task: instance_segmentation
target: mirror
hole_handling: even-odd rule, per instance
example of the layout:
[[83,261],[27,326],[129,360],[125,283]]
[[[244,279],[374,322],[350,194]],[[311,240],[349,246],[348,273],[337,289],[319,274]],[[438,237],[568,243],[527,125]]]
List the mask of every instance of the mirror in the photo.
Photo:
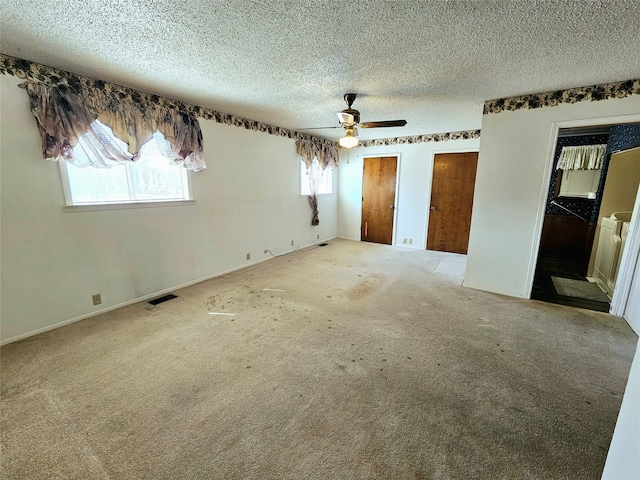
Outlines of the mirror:
[[566,197],[588,199],[595,199],[601,174],[601,169],[596,169],[592,170],[559,170],[558,183],[559,185],[556,196],[559,197]]

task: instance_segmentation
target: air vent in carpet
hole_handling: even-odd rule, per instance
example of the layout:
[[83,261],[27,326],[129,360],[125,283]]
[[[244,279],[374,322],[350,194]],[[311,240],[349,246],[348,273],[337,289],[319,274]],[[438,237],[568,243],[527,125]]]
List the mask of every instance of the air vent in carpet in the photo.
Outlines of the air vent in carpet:
[[148,303],[152,305],[157,305],[172,299],[177,298],[177,296],[172,294],[168,294],[168,295],[163,296],[150,301]]

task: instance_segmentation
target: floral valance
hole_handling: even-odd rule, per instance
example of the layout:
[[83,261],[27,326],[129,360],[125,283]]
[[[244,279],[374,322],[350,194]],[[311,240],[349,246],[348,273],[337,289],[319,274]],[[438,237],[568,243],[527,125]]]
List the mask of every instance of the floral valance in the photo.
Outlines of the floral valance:
[[[192,130],[179,129],[175,136],[177,142],[181,137],[192,138],[192,143],[196,144],[200,134],[197,118],[202,118],[223,124],[297,140],[312,141],[326,149],[336,148],[335,142],[272,125],[221,112],[208,108],[187,103],[122,86],[82,76],[74,73],[18,58],[0,54],[0,74],[6,74],[51,87],[67,86],[73,91],[96,92],[96,103],[89,101],[89,113],[96,118],[102,118],[106,120],[114,101],[120,102],[127,101],[136,108],[144,108],[145,116],[148,112],[153,117],[157,111],[172,116],[178,122],[173,124],[174,128],[182,121],[194,126]],[[144,138],[151,138],[143,133],[144,127],[121,138],[132,140],[139,146]],[[115,131],[130,130],[130,119],[123,122],[119,120],[113,125],[107,125]],[[198,166],[198,149],[194,148],[194,157],[187,156],[185,164],[190,161]],[[109,107],[98,115],[94,110],[105,103],[101,99],[111,98],[106,103]],[[163,133],[167,139],[172,138],[168,127]],[[161,129],[165,119],[161,118],[156,124]],[[132,153],[137,148],[129,143],[129,149]],[[333,157],[337,160],[337,149]],[[121,128],[117,125],[126,125],[126,128]],[[133,113],[134,119],[139,115]]]
[[556,169],[559,170],[593,170],[601,168],[605,156],[606,148],[606,144],[600,144],[598,145],[568,146],[563,147],[561,153]]
[[314,158],[317,158],[319,164],[323,170],[328,168],[333,169],[337,168],[339,156],[338,147],[334,144],[330,144],[312,139],[298,139],[296,142],[296,151],[308,168],[310,167],[313,162]]
[[[64,159],[73,163],[81,164],[73,154],[81,136],[88,135],[93,155],[87,156],[94,159],[95,166],[110,166],[121,161],[134,160],[141,146],[152,138],[154,132],[159,131],[171,145],[170,156],[171,160],[197,172],[205,168],[203,154],[202,137],[197,119],[187,112],[166,108],[159,102],[151,102],[139,95],[114,91],[108,83],[98,82],[92,87],[79,82],[69,81],[55,85],[28,81],[20,85],[29,93],[31,111],[36,118],[41,136],[44,158],[55,160]],[[112,129],[114,135],[128,145],[128,152],[122,152],[107,139],[100,125],[95,120]]]

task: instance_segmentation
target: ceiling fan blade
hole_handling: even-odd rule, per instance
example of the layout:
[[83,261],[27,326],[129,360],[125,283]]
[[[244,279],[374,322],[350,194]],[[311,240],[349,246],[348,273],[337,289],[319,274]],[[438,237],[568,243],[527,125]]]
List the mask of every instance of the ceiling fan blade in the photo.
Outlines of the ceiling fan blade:
[[337,125],[339,126],[331,126],[319,127],[303,128],[297,129],[298,131],[307,130],[329,129],[332,129],[343,128],[342,125]]
[[356,123],[354,115],[340,111],[342,112],[337,112],[337,115],[339,120],[341,124],[345,124],[350,125]]
[[359,128],[370,128],[391,127],[401,127],[407,124],[407,120],[392,120],[390,121],[364,122],[359,124]]

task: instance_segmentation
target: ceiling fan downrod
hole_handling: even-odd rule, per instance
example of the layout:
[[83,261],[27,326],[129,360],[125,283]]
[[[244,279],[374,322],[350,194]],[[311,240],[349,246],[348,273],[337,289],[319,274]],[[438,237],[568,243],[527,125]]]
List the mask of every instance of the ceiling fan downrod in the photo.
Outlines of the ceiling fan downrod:
[[357,96],[357,94],[353,93],[347,93],[344,95],[344,99],[348,106],[348,109],[351,109],[352,105],[355,100]]
[[338,115],[340,119],[340,123],[343,125],[350,125],[354,126],[360,123],[360,112],[357,110],[352,108],[352,105],[356,98],[357,94],[353,93],[348,93],[344,95],[344,99],[347,104],[348,108],[341,111]]

